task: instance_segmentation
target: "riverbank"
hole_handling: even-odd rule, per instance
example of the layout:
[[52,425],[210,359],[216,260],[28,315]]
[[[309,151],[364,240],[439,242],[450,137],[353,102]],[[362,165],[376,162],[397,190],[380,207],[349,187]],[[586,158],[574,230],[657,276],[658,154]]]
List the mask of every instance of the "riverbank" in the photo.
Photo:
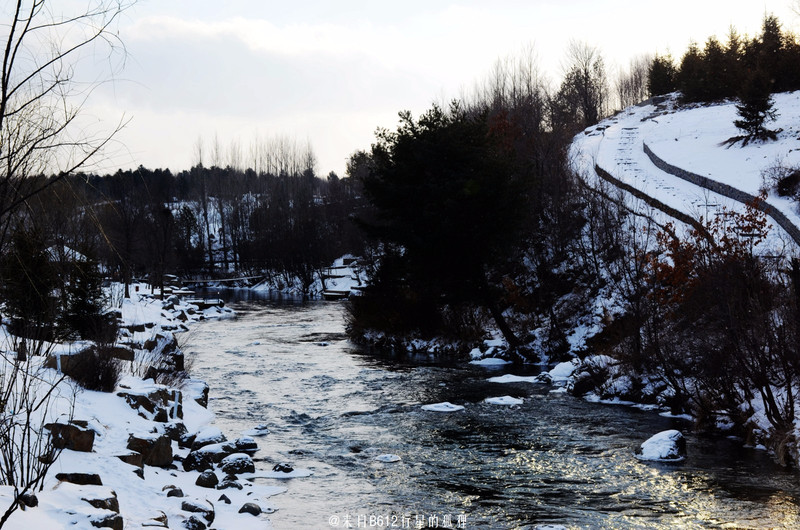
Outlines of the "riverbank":
[[[207,406],[209,387],[200,380],[176,378],[172,381],[153,371],[165,357],[184,363],[179,337],[190,334],[198,321],[233,318],[231,309],[215,305],[204,309],[173,296],[164,301],[147,294],[144,286],[133,286],[131,299],[121,299],[117,310],[120,328],[117,350],[122,376],[112,393],[84,390],[58,372],[87,344],[77,343],[54,346],[49,358],[57,361],[48,369],[44,358],[32,356],[22,366],[40,383],[36,397],[50,391],[51,398],[45,407],[33,411],[35,434],[44,441],[52,431],[64,446],[41,485],[26,502],[10,516],[4,528],[124,528],[151,527],[176,528],[225,528],[269,528],[270,497],[285,490],[279,487],[258,484],[255,479],[273,471],[254,468],[256,442],[243,436],[226,444],[225,434],[210,425],[215,415]],[[0,505],[4,511],[14,500],[14,488],[3,485],[0,489]],[[187,460],[203,452],[209,458],[205,465],[186,465]],[[47,449],[34,445],[25,456],[33,460]],[[4,374],[11,374],[13,352],[5,354]],[[164,385],[157,383],[147,375],[166,380]],[[221,459],[233,460],[239,467]],[[7,339],[5,351],[11,350]]]

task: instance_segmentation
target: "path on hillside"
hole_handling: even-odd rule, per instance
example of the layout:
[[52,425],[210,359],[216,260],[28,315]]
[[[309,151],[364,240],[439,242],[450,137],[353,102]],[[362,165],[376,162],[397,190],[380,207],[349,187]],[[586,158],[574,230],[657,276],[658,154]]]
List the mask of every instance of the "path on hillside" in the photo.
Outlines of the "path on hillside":
[[[613,121],[609,126],[591,134],[601,134],[595,159],[595,172],[598,177],[642,200],[655,209],[655,221],[661,224],[673,219],[697,229],[700,225],[699,220],[719,215],[723,209],[741,211],[745,206],[744,202],[714,191],[707,186],[692,182],[663,170],[656,166],[644,150],[643,133],[640,126],[630,126],[629,120],[625,126]],[[771,219],[772,228],[766,248],[778,250],[785,247],[789,240],[794,239],[778,223]]]

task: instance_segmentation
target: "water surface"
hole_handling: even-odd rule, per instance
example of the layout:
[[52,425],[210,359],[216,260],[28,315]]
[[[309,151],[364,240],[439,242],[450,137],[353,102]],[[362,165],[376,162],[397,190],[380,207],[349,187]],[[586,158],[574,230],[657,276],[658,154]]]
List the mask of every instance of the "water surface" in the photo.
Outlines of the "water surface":
[[[258,425],[267,425],[271,433],[259,439],[258,466],[266,469],[279,462],[314,471],[311,477],[269,482],[289,490],[265,502],[278,510],[269,517],[275,528],[332,528],[364,522],[365,527],[411,527],[422,517],[429,526],[479,528],[533,528],[539,524],[562,524],[569,527],[620,528],[797,527],[800,523],[798,475],[774,464],[765,452],[742,448],[738,441],[692,436],[686,423],[629,407],[592,404],[552,390],[548,385],[489,383],[486,378],[508,372],[525,375],[517,369],[490,370],[451,362],[440,363],[430,357],[402,358],[361,352],[345,339],[343,305],[329,302],[296,303],[251,301],[235,305],[237,319],[205,322],[192,330],[187,351],[195,356],[193,374],[211,384],[211,407],[217,414],[216,424],[232,438]],[[687,434],[689,457],[678,465],[644,463],[633,458],[634,449],[652,434],[674,427]],[[421,405],[448,401],[466,407],[459,413],[424,412]],[[522,405],[511,407],[486,404],[484,398],[506,395],[525,399]],[[375,458],[386,453],[401,457],[397,463],[382,463]]]

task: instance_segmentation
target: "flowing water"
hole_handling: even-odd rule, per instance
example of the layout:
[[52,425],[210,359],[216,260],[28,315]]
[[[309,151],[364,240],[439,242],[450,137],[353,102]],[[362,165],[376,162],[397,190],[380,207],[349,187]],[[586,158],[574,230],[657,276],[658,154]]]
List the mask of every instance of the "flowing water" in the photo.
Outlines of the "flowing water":
[[[523,375],[518,369],[489,370],[462,364],[443,363],[427,358],[402,358],[361,352],[345,339],[343,305],[329,302],[285,303],[251,301],[235,305],[237,319],[202,323],[192,332],[186,352],[195,356],[193,374],[209,383],[216,425],[232,438],[259,425],[269,426],[269,434],[259,438],[258,467],[268,469],[280,461],[314,473],[310,477],[287,479],[259,479],[288,489],[267,501],[277,511],[269,516],[274,528],[416,528],[423,519],[428,528],[531,528],[544,523],[586,528],[705,528],[710,527],[781,528],[800,527],[800,475],[777,467],[763,451],[742,448],[739,441],[692,436],[686,423],[629,407],[593,404],[552,390],[548,385],[489,383],[487,378],[507,372]],[[675,427],[687,434],[688,457],[684,463],[670,465],[641,462],[633,457],[634,449],[654,433]],[[448,413],[424,411],[420,406],[445,401],[465,406],[464,411]],[[487,404],[485,398],[506,395],[524,398],[523,404],[512,407]],[[375,458],[386,453],[399,456],[399,462],[387,463]]]

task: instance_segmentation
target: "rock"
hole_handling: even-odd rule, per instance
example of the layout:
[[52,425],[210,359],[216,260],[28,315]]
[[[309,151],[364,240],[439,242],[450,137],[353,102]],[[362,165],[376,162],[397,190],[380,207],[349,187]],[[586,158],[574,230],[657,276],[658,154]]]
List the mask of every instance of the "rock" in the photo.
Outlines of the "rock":
[[197,450],[198,453],[207,454],[214,463],[218,463],[228,456],[238,452],[234,442],[222,442],[204,446]]
[[254,473],[255,471],[255,467],[252,458],[248,455],[244,453],[237,453],[224,457],[220,463],[220,469],[227,474]]
[[139,468],[143,468],[144,463],[142,454],[138,452],[129,452],[129,453],[118,455],[116,455],[119,459],[128,464],[135,466]]
[[168,518],[166,514],[162,511],[160,511],[160,515],[152,518],[146,522],[141,525],[144,527],[154,527],[167,528],[169,527]]
[[134,351],[130,348],[125,347],[121,346],[110,346],[104,351],[109,357],[124,361],[134,361],[135,355]]
[[290,473],[294,471],[293,467],[289,464],[285,463],[279,463],[274,465],[272,470],[275,472]]
[[85,497],[81,499],[97,509],[107,510],[112,512],[119,513],[119,502],[115,491],[109,490],[107,495],[91,498]]
[[234,441],[236,452],[252,454],[258,451],[259,448],[257,442],[251,437],[240,437]]
[[68,449],[83,452],[92,452],[95,435],[94,431],[80,425],[75,422],[71,422],[66,424],[57,422],[44,425],[50,432],[54,449]]
[[195,379],[188,379],[182,385],[183,391],[203,407],[206,408],[208,404],[209,390],[209,386],[203,381]]
[[183,459],[182,466],[185,471],[190,471],[194,470],[201,471],[213,469],[214,463],[210,454],[198,451],[192,451]]
[[213,523],[215,516],[213,505],[206,501],[183,501],[180,508],[184,511],[192,513],[200,514],[203,518],[209,524]]
[[172,440],[180,443],[181,439],[188,433],[187,429],[183,422],[170,422],[164,424],[164,434]]
[[181,436],[178,442],[179,447],[185,449],[191,449],[192,445],[194,442],[195,436],[194,434],[190,435],[188,433]]
[[686,442],[681,432],[676,430],[669,430],[658,433],[641,444],[641,450],[637,454],[637,458],[642,460],[667,462],[672,461],[682,461],[686,456]]
[[250,503],[248,502],[243,505],[237,513],[248,513],[252,515],[257,516],[261,514],[262,510],[260,506],[254,503]]
[[164,435],[147,433],[149,434],[137,435],[131,434],[128,439],[127,448],[142,454],[144,464],[159,467],[169,467],[172,463],[173,457],[171,441],[168,437]]
[[231,500],[224,494],[222,494],[219,498],[218,500],[226,504],[231,504]]
[[195,483],[198,486],[206,488],[213,488],[220,482],[217,476],[212,470],[208,470],[202,472],[198,477]]
[[192,446],[192,450],[195,450],[211,444],[221,443],[227,441],[226,436],[221,431],[221,430],[215,427],[207,427],[196,434]]
[[[123,392],[117,392],[118,396],[124,398],[130,407],[137,410],[143,409],[156,417],[155,421],[165,422],[168,421],[174,410],[173,406],[176,398],[178,403],[177,412],[177,418],[183,417],[182,406],[182,395],[180,391],[175,390],[171,390],[165,387],[160,387],[147,393]],[[142,415],[148,419],[154,419],[143,414]]]
[[221,481],[216,487],[217,490],[222,490],[232,488],[239,490],[243,490],[243,486],[234,478],[227,477]]
[[195,516],[191,516],[183,522],[183,526],[188,530],[205,530],[207,527],[205,523]]
[[18,502],[25,507],[32,508],[38,506],[38,497],[34,494],[26,493],[18,496],[17,499]]
[[102,481],[99,475],[91,473],[56,473],[56,479],[63,482],[67,482],[78,485],[102,485]]
[[130,407],[134,409],[138,409],[143,408],[149,412],[154,413],[157,406],[150,400],[146,394],[139,394],[127,392],[118,392],[117,396],[124,398]]
[[171,489],[167,492],[167,497],[174,497],[181,498],[185,497],[185,495],[181,488],[176,487]]
[[124,526],[124,522],[122,517],[118,514],[110,514],[100,518],[91,520],[91,525],[97,528],[110,528],[114,530],[123,530]]

